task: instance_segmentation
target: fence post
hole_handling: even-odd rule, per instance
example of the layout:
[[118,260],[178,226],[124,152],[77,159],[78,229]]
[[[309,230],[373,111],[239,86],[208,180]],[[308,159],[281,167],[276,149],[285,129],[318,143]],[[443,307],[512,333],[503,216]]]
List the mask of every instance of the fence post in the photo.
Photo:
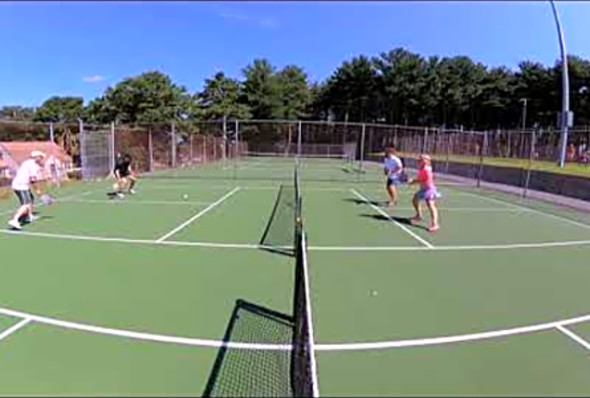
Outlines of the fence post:
[[[365,152],[365,147],[364,149],[365,143],[366,126],[364,122],[362,125],[361,132],[361,139],[360,158],[359,171],[361,172],[363,171]],[[359,179],[360,177],[360,172],[359,174]]]
[[50,141],[51,143],[55,143],[54,134],[54,124],[55,123],[51,122],[49,124],[49,129]]
[[[446,151],[445,171],[445,173],[449,173],[449,166],[451,150],[452,140],[452,134],[448,133],[444,134],[444,133],[442,134],[447,136]],[[439,131],[441,132],[443,131],[439,126]]]
[[114,120],[112,123],[111,121],[109,140],[109,162],[110,170],[113,170],[115,166],[115,125]]
[[232,146],[234,147],[234,151],[233,155],[234,159],[232,163],[233,163],[233,180],[237,179],[238,156],[241,151],[239,147],[240,146],[239,137],[239,123],[237,118],[234,122],[234,140],[233,138],[234,143]]
[[171,125],[171,154],[172,156],[171,163],[172,168],[176,168],[176,127],[174,121]]
[[530,178],[535,155],[536,139],[536,129],[533,129],[532,131],[528,166],[527,168],[524,186],[523,189],[522,198],[526,198],[528,193],[528,189],[530,182]]
[[[82,175],[82,179],[85,180],[89,177],[88,170],[89,166],[87,156],[87,141],[82,120],[78,119],[80,142],[80,164]],[[68,145],[65,142],[65,134],[64,137],[64,145]]]
[[192,131],[190,135],[189,133],[189,153],[190,159],[189,163],[190,165],[194,164],[194,157],[193,140],[193,136]]
[[477,188],[481,187],[481,184],[484,167],[484,158],[487,151],[486,149],[487,147],[487,130],[483,135],[483,141],[480,150],[480,157],[479,170],[477,176]]
[[428,127],[425,127],[424,133],[423,136],[423,145],[422,143],[421,153],[425,153],[427,152],[427,148],[428,132]]
[[207,163],[207,137],[205,134],[202,139],[203,141],[203,153],[202,162],[203,164]]
[[227,116],[225,115],[223,116],[222,125],[222,130],[223,134],[222,136],[223,144],[222,159],[224,163],[224,167],[227,156],[227,152],[226,154],[227,148]]
[[149,171],[152,172],[154,171],[154,167],[153,148],[153,143],[152,130],[150,127],[148,130],[148,142],[149,162]]
[[302,143],[302,122],[300,121],[298,121],[298,129],[297,148],[297,157],[299,158],[301,157]]

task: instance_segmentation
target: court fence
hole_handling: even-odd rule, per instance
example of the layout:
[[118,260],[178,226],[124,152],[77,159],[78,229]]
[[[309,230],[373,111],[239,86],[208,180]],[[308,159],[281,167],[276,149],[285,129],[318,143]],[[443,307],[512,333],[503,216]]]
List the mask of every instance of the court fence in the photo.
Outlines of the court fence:
[[[290,161],[296,158],[309,161],[309,167],[302,168],[302,178],[335,181],[368,182],[380,181],[381,174],[374,172],[375,165],[382,160],[384,148],[395,145],[409,167],[415,167],[418,155],[423,152],[432,155],[436,172],[467,178],[478,187],[483,182],[503,184],[520,189],[525,197],[531,189],[590,201],[590,128],[575,128],[570,131],[567,152],[566,172],[558,169],[557,164],[560,142],[560,131],[552,129],[500,130],[476,131],[441,128],[343,122],[274,120],[217,120],[187,123],[168,123],[130,126],[113,124],[99,125],[85,124],[81,121],[68,124],[0,122],[0,139],[49,139],[57,142],[70,153],[85,179],[105,177],[112,170],[117,153],[129,153],[134,160],[134,166],[138,171],[155,175],[198,177],[200,167],[213,163],[223,164],[217,177],[224,178],[251,177],[255,174],[262,179],[273,173],[247,173],[243,169],[265,163],[247,163],[254,159],[274,159],[273,166],[279,160]],[[325,167],[332,167],[331,172],[325,172]]]

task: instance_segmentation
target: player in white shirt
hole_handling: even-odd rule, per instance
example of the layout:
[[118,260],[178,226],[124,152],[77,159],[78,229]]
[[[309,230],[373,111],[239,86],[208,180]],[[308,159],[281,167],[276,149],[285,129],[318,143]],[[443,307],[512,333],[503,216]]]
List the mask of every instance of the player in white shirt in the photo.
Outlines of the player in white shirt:
[[384,173],[387,177],[386,187],[389,197],[389,207],[397,204],[398,195],[396,187],[403,183],[405,178],[404,168],[403,163],[397,155],[396,149],[392,146],[386,149],[386,156],[384,160]]
[[12,182],[12,188],[19,200],[20,205],[13,217],[8,223],[13,228],[18,230],[22,229],[20,220],[25,217],[29,223],[34,220],[33,213],[33,195],[31,191],[31,186],[42,179],[41,173],[46,155],[42,152],[38,151],[32,151],[30,159],[25,160],[20,166]]

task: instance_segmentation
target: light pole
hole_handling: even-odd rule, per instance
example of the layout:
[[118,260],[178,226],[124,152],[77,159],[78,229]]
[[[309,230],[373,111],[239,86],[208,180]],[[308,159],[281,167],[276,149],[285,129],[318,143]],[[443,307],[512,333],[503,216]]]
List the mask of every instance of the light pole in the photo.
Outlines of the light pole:
[[556,25],[559,41],[562,65],[562,107],[560,120],[561,134],[561,139],[559,161],[559,167],[563,168],[565,164],[569,124],[573,121],[570,119],[569,104],[569,79],[565,41],[558,13],[553,0],[549,0],[552,8]]

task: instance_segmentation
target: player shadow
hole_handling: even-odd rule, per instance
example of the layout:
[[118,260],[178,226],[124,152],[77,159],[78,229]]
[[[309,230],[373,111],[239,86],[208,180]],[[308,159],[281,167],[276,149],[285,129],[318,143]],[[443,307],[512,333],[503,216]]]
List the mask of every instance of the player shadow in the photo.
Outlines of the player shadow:
[[405,217],[393,216],[387,217],[381,214],[362,214],[361,217],[370,218],[378,221],[391,222],[392,220],[400,224],[410,227],[418,229],[428,230],[428,228],[424,226],[415,224],[411,222],[411,217]]
[[247,301],[239,299],[236,302],[223,338],[223,345],[219,348],[218,353],[203,393],[203,397],[260,396],[292,396],[290,375],[291,357],[291,350],[268,350],[252,348],[228,348],[228,343],[238,343],[281,345],[291,345],[294,329],[294,321],[293,317],[281,313]]
[[371,200],[367,201],[356,198],[346,198],[342,201],[350,202],[354,203],[358,205],[366,205],[368,204],[379,207],[387,207],[388,203],[387,201],[375,201]]

